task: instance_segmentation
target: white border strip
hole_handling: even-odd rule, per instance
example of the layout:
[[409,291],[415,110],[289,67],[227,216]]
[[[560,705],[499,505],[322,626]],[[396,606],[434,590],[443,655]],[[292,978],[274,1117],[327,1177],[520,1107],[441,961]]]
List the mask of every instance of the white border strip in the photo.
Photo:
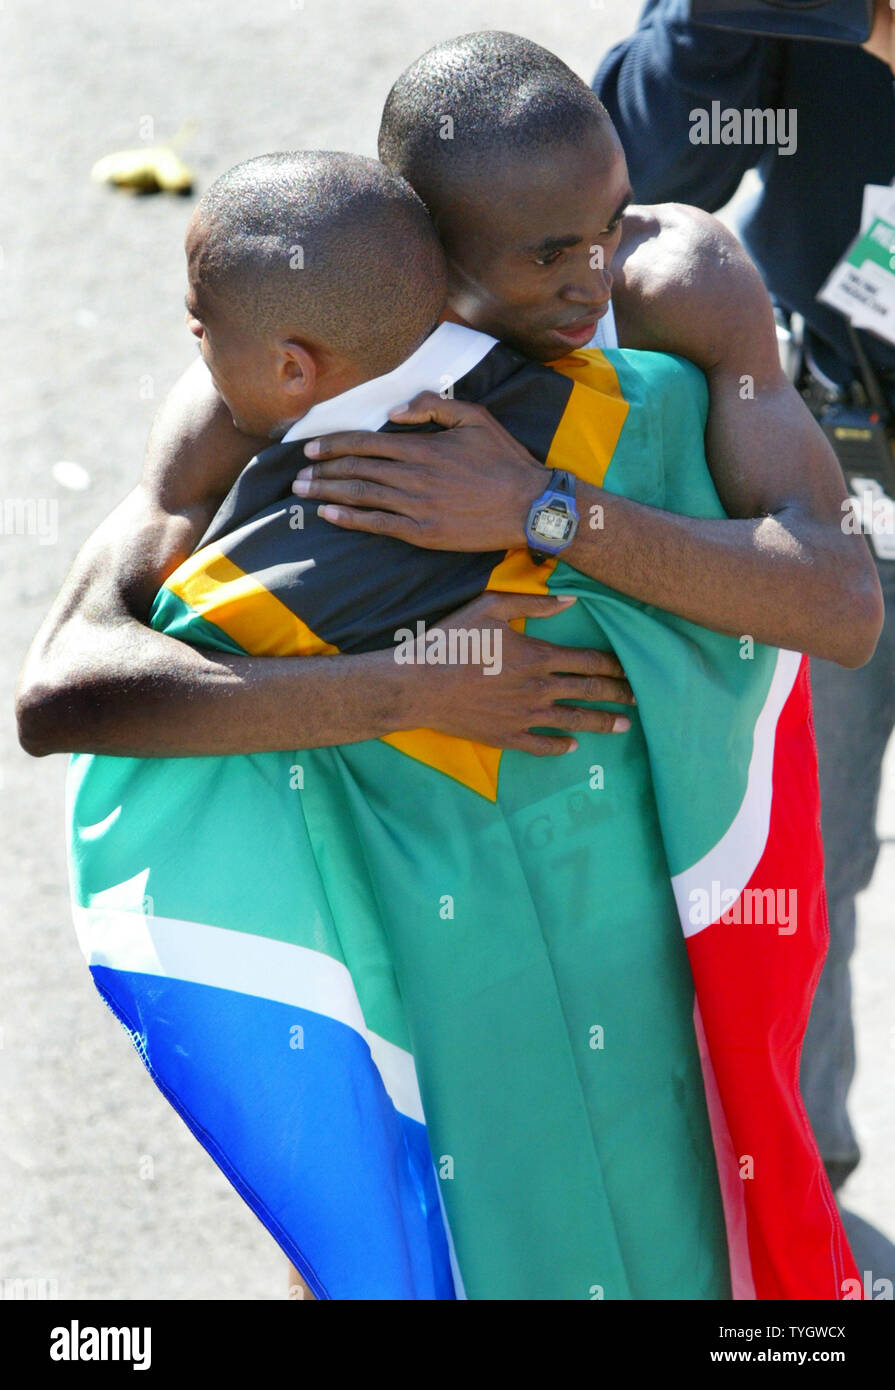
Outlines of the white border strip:
[[456,1300],[465,1301],[467,1297],[455,1251],[454,1244],[441,1187],[441,1181],[436,1168],[435,1175],[435,1180],[438,1193],[441,1212],[448,1248],[450,1265]]
[[89,965],[180,980],[291,1005],[317,1013],[353,1028],[367,1043],[386,1090],[399,1113],[426,1124],[412,1054],[367,1029],[350,973],[345,965],[320,951],[261,936],[191,922],[146,915],[109,907],[88,907],[72,904],[78,940]]
[[739,1164],[727,1123],[709,1050],[698,1000],[694,998],[694,1024],[704,1082],[706,1102],[715,1153],[727,1237],[732,1299],[738,1301],[756,1300],[756,1295],[748,1238],[748,1226],[745,1195],[745,1183],[740,1174]]
[[459,324],[443,321],[413,354],[391,372],[364,382],[314,406],[287,431],[281,442],[310,439],[315,436],[350,429],[380,429],[387,421],[390,410],[409,401],[424,389],[440,392],[453,385],[474,368],[495,345],[497,339]]
[[719,883],[725,892],[734,891],[736,898],[727,897],[728,904],[738,899],[755,870],[767,843],[773,791],[773,764],[777,722],[793,687],[802,661],[802,654],[780,649],[774,673],[764,705],[755,724],[752,754],[744,797],[736,816],[721,839],[706,855],[691,867],[671,878],[685,938],[692,936],[709,926],[709,922],[691,923],[690,918],[694,891],[711,891],[712,883]]

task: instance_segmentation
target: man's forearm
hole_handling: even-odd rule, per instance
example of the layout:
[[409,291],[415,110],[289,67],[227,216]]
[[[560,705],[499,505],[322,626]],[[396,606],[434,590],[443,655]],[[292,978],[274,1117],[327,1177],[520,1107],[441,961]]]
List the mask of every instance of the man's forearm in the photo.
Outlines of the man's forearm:
[[[565,610],[573,598],[489,591],[442,618],[437,626],[448,632],[491,631],[500,666],[471,662],[397,663],[394,648],[364,654],[282,658],[233,655],[194,648],[129,619],[93,623],[78,615],[57,626],[50,619],[33,646],[20,677],[17,701],[20,743],[32,755],[79,751],[122,756],[219,756],[350,744],[416,728],[539,756],[558,756],[575,750],[573,734],[626,732],[631,722],[605,704],[633,704],[632,692],[614,655],[600,650],[571,648],[518,633],[511,624],[523,618],[547,619]],[[532,733],[548,727],[570,731],[565,734]]]
[[[631,501],[577,479],[578,535],[562,556],[572,567],[620,592],[711,629],[859,667],[871,657],[883,622],[882,596],[873,562],[863,537],[844,533],[846,493],[836,458],[792,388],[772,381],[750,417],[727,381],[705,436],[716,490],[729,515],[718,519],[692,518]],[[422,393],[400,417],[412,424],[432,420],[444,427],[439,433],[390,437],[387,461],[374,454],[381,437],[353,431],[320,439],[315,461],[300,471],[295,491],[326,508],[326,519],[345,528],[373,531],[436,550],[475,550],[510,550],[526,546],[525,519],[544,486],[543,468],[482,407]]]
[[621,498],[581,482],[576,491],[581,522],[577,536],[562,558],[576,569],[628,595],[718,631],[818,656],[851,666],[862,664],[872,654],[880,597],[873,570],[855,548],[866,544],[858,536],[841,536],[839,547],[830,544],[829,528],[785,515],[746,519],[700,519],[677,515]]
[[392,651],[323,657],[256,658],[194,648],[133,621],[101,629],[92,624],[74,625],[65,633],[65,651],[31,656],[20,679],[18,707],[20,739],[25,750],[37,756],[57,752],[88,752],[137,757],[222,755],[325,746],[358,741],[417,726],[424,669],[396,665]]

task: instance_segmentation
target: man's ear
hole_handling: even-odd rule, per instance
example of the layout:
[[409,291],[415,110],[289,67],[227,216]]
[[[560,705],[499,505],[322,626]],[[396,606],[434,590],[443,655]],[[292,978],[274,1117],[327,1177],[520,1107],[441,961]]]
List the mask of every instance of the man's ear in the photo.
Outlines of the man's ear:
[[313,399],[319,374],[318,364],[310,350],[298,340],[288,339],[280,343],[278,368],[282,390],[293,399],[296,406],[304,406]]

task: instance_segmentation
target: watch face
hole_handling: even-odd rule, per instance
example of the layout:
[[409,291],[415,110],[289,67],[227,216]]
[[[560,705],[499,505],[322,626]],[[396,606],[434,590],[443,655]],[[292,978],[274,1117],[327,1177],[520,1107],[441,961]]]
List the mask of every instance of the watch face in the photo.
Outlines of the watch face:
[[531,530],[540,537],[551,542],[561,542],[569,536],[572,528],[572,518],[567,514],[548,507],[540,510],[535,514]]

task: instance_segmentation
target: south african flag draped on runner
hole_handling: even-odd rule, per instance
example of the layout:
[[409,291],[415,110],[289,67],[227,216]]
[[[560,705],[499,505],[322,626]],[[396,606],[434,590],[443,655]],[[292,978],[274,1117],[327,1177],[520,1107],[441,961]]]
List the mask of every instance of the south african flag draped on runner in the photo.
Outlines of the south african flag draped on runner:
[[158,1085],[321,1298],[630,1299],[841,1298],[843,1280],[857,1276],[798,1092],[799,1049],[826,943],[817,785],[805,659],[716,634],[612,591],[557,561],[536,567],[525,552],[447,555],[328,525],[289,491],[303,457],[299,440],[339,428],[383,428],[389,409],[427,387],[483,403],[537,458],[639,502],[694,516],[724,516],[704,460],[705,379],[681,359],[632,351],[578,352],[547,369],[459,325],[443,325],[400,369],[322,404],[244,470],[196,552],[169,577],[154,601],[152,626],[187,642],[234,653],[305,656],[392,648],[400,630],[433,623],[486,588],[578,596],[561,616],[524,625],[546,641],[616,650],[638,697],[628,734],[581,736],[576,754],[544,760],[416,729],[363,744],[242,756],[147,759],[76,755],[69,773],[70,865],[78,933],[98,989],[128,1030]]

